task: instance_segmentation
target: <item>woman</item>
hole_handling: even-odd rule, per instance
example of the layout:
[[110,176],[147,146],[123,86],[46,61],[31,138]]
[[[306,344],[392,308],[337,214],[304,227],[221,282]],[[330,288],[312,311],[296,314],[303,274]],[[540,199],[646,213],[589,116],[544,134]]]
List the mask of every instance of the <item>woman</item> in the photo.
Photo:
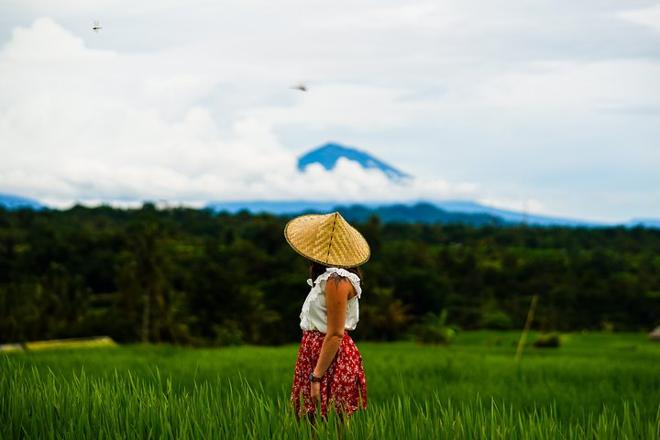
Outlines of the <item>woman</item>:
[[313,423],[317,404],[320,403],[322,418],[326,419],[329,408],[335,410],[341,419],[344,414],[350,415],[361,407],[366,409],[367,401],[366,380],[361,356],[348,332],[356,328],[359,317],[359,299],[361,295],[361,272],[358,266],[364,264],[370,257],[369,245],[361,234],[347,222],[338,212],[322,215],[306,215],[295,218],[288,222],[284,231],[285,238],[294,250],[310,261],[310,277],[307,281],[311,288],[302,308],[300,324],[302,331],[302,340],[298,351],[290,397],[298,420],[306,414]]

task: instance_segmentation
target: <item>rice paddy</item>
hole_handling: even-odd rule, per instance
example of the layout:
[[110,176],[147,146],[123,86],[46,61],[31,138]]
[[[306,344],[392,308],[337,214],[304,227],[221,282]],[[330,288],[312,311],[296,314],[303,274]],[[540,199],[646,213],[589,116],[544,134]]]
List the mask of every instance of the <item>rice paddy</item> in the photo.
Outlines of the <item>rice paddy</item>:
[[527,347],[520,364],[513,360],[518,333],[480,331],[460,333],[451,346],[424,346],[411,342],[378,343],[355,340],[363,356],[367,376],[368,404],[366,411],[357,413],[342,427],[336,424],[332,412],[329,421],[312,426],[304,420],[296,421],[288,399],[298,344],[275,347],[248,346],[207,349],[139,345],[0,354],[0,438],[319,438],[385,439],[389,438],[542,439],[601,438],[605,439],[660,438],[660,344],[650,342],[644,334],[575,333],[562,336],[562,346],[556,349]]

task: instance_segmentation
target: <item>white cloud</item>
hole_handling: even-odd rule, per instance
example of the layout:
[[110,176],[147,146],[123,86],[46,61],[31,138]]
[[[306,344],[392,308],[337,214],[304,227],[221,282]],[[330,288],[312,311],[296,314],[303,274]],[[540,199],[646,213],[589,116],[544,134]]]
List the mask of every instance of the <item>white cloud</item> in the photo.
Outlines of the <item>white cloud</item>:
[[316,87],[312,86],[312,93],[304,93],[293,106],[273,106],[246,110],[245,114],[270,121],[276,125],[286,125],[303,124],[312,128],[320,128],[336,126],[351,126],[357,130],[372,131],[409,126],[424,118],[427,111],[438,109],[438,104],[430,101],[419,100],[411,101],[404,99],[410,90],[355,84],[323,84]]
[[503,199],[481,198],[477,201],[487,206],[491,206],[529,214],[538,214],[542,215],[548,209],[540,200],[526,198],[521,200],[515,199]]
[[637,24],[648,27],[656,31],[660,31],[660,4],[648,7],[620,12],[616,15],[624,19]]
[[652,106],[660,104],[660,85],[657,80],[660,76],[660,62],[648,60],[612,60],[583,63],[550,61],[529,63],[524,71],[508,73],[496,76],[476,87],[478,98],[484,105],[507,109],[536,110],[543,113],[563,112],[580,113],[609,109],[625,109],[640,106]]
[[401,5],[376,5],[372,8],[355,11],[349,14],[333,15],[318,18],[306,23],[307,27],[333,30],[337,28],[350,29],[380,29],[388,31],[395,29],[407,29],[414,28],[418,30],[430,30],[446,29],[452,27],[459,22],[457,15],[457,9],[449,2],[412,2]]
[[[4,159],[0,165],[0,185],[6,191],[24,193],[61,205],[71,201],[105,200],[126,203],[136,199],[164,199],[200,205],[205,200],[267,199],[402,200],[420,197],[441,197],[473,194],[474,185],[455,185],[436,179],[418,179],[406,184],[394,184],[378,171],[364,170],[354,162],[340,160],[332,173],[314,165],[301,174],[296,168],[296,157],[280,145],[272,130],[272,124],[307,123],[349,124],[358,119],[368,128],[397,121],[398,117],[385,118],[387,112],[394,112],[397,93],[379,89],[358,89],[340,86],[319,87],[313,98],[304,98],[292,109],[247,112],[231,120],[230,136],[223,136],[208,108],[197,103],[214,84],[175,70],[165,73],[152,66],[145,60],[112,52],[87,49],[81,41],[50,19],[42,18],[29,27],[16,30],[12,39],[0,53],[0,67],[6,79],[0,86],[0,95],[7,98],[0,114],[0,137]],[[381,111],[371,118],[364,110],[374,105]],[[143,68],[135,73],[135,65]]]

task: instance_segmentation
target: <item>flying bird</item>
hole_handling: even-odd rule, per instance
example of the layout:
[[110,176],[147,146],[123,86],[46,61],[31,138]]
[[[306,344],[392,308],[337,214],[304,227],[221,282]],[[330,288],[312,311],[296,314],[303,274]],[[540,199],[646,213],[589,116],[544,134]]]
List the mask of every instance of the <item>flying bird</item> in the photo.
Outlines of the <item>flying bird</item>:
[[292,86],[291,85],[291,89],[298,90],[304,92],[305,92],[308,90],[306,85],[303,83],[299,83],[299,84]]
[[102,28],[102,27],[99,23],[99,21],[94,21],[93,25],[91,29],[95,32],[98,33]]

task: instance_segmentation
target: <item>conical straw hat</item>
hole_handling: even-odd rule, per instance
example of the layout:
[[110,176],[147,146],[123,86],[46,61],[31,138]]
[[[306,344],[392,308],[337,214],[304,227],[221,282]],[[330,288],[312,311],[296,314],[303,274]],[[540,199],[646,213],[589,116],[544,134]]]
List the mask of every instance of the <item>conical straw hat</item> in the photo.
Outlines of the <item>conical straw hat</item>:
[[364,237],[337,212],[327,214],[313,214],[296,217],[287,223],[284,230],[285,237],[290,246],[297,252],[307,258],[327,266],[340,267],[354,267],[365,263],[370,258],[370,248]]

